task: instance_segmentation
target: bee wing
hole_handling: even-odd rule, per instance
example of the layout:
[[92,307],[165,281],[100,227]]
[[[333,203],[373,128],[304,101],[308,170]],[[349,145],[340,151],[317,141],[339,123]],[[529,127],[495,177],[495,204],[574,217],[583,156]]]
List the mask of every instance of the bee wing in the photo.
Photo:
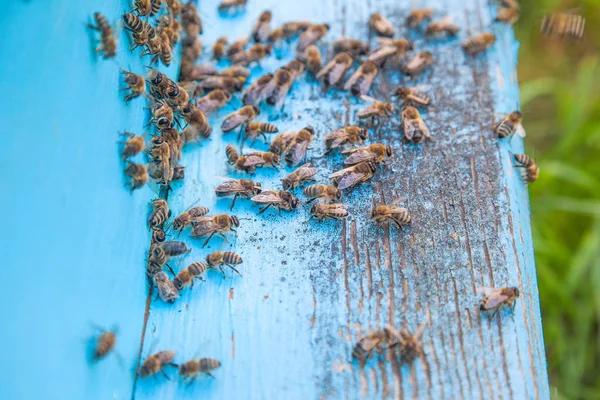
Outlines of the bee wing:
[[260,91],[258,97],[258,102],[260,102],[271,96],[277,88],[277,84],[275,80],[276,79],[271,79]]
[[281,107],[291,87],[292,82],[291,80],[284,86],[279,86],[279,89],[276,95],[273,99],[273,104],[275,108],[275,109],[279,110]]
[[353,165],[365,161],[369,161],[377,157],[377,155],[366,148],[356,149],[343,163],[347,165]]
[[497,290],[497,291],[491,293],[491,294],[487,295],[483,301],[485,303],[484,305],[486,309],[492,309],[497,307],[501,305],[506,302],[509,298],[510,297],[502,294],[501,295],[501,290]]
[[212,217],[201,217],[195,220],[195,224],[192,229],[191,234],[192,237],[199,237],[208,235],[219,229],[218,225],[213,222]]
[[343,87],[343,90],[347,90],[351,88],[349,87],[352,87],[362,74],[362,73],[361,69],[359,69],[353,73],[351,77],[347,80]]
[[396,47],[392,46],[382,46],[377,49],[369,55],[368,60],[371,61],[376,62],[388,57],[396,53],[397,51]]
[[235,111],[227,116],[223,122],[221,126],[222,131],[224,132],[228,132],[234,129],[242,124],[246,121],[247,117],[242,114],[239,113],[239,111]]
[[367,95],[361,95],[361,99],[364,101],[375,103],[376,103],[380,102],[376,99]]
[[381,46],[388,46],[392,45],[393,41],[394,40],[390,38],[377,36],[375,39]]
[[340,191],[353,186],[360,182],[361,179],[363,179],[364,175],[363,173],[352,171],[347,171],[346,173],[342,174],[340,178],[337,183],[337,187]]
[[419,119],[418,123],[418,127],[423,133],[423,135],[429,139],[431,139],[430,132],[427,126],[423,120],[421,119]]
[[309,143],[309,141],[302,141],[304,142],[290,144],[286,149],[285,154],[285,158],[289,165],[297,165],[304,157],[306,153]]
[[[406,197],[400,197],[391,201],[388,205],[389,206],[395,206],[401,203],[403,203],[407,201],[409,199]],[[404,207],[403,210],[406,210]],[[397,206],[396,208],[398,208]]]
[[526,135],[526,133],[522,124],[521,125],[520,123],[515,126],[515,133],[519,136],[524,138]]
[[297,50],[299,51],[303,51],[311,44],[315,42],[318,38],[318,32],[309,30],[306,30],[300,35]]
[[245,191],[243,186],[236,180],[233,180],[222,183],[215,187],[215,193],[219,194],[236,193]]
[[281,199],[281,197],[277,195],[277,192],[271,191],[266,191],[252,197],[251,201],[258,203],[269,203],[274,204],[283,203],[283,199]]
[[335,59],[326,64],[316,75],[316,78],[319,79],[330,71],[336,64]]
[[324,140],[330,149],[335,148],[339,146],[347,140],[348,136],[347,132],[343,129],[339,129],[339,130],[334,131],[327,135]]
[[487,296],[497,291],[499,292],[501,289],[496,288],[492,287],[477,287],[476,290],[477,293],[480,293],[484,295],[485,296]]
[[366,75],[362,75],[362,79],[359,79],[358,87],[359,91],[359,93],[368,93],[375,78],[377,74],[377,72],[373,73],[375,74]]
[[310,163],[309,163],[302,166],[298,169],[298,176],[300,180],[306,180],[312,178],[317,172],[317,168],[310,168]]
[[368,117],[369,116],[377,113],[378,112],[377,108],[373,105],[374,106],[369,106],[358,111],[357,113],[357,117],[360,118]]
[[403,122],[403,126],[405,138],[408,140],[412,140],[413,137],[416,130],[416,127],[413,120],[405,119]]
[[246,155],[246,161],[244,164],[245,167],[256,166],[265,164],[265,162],[263,158],[259,155],[256,154]]
[[340,63],[336,63],[330,71],[328,77],[328,81],[329,85],[333,85],[335,84],[342,79],[346,72],[349,68],[350,67],[345,64]]

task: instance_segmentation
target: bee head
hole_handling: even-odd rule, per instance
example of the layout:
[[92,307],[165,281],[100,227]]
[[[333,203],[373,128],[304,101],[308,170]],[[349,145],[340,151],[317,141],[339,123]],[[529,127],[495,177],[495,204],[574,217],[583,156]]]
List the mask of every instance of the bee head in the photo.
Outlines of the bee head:
[[238,227],[240,226],[240,222],[237,216],[233,215],[229,217],[232,224],[233,225],[236,227]]
[[[182,282],[176,277],[173,281],[174,286],[179,290],[183,290],[184,286]],[[183,370],[184,365],[182,365],[181,367]]]
[[165,272],[161,270],[155,274],[153,278],[154,278],[155,282],[165,282],[169,280],[169,279]]
[[152,144],[156,145],[160,145],[164,143],[164,139],[160,136],[153,136],[151,140]]
[[286,178],[285,178],[283,179],[282,180],[282,186],[284,190],[288,190],[291,189],[292,184],[290,179]]
[[363,140],[367,139],[369,137],[368,128],[361,128],[359,132],[359,137]]
[[373,162],[369,162],[367,163],[369,168],[371,172],[371,173],[375,173],[377,169],[377,167]]
[[311,126],[307,126],[304,128],[303,129],[307,131],[312,135],[316,134],[315,133],[314,128]]
[[260,115],[260,108],[258,106],[254,105],[251,106],[253,110],[256,115]]
[[393,154],[393,150],[390,145],[386,145],[385,151],[386,149],[386,155],[387,157],[391,157]]
[[342,199],[343,195],[343,194],[342,190],[336,189],[335,199],[339,201]]
[[190,103],[186,103],[181,109],[182,113],[185,115],[186,115],[190,114],[193,110],[194,108],[192,104]]
[[330,29],[330,25],[326,23],[322,25],[324,29],[324,30],[328,31]]
[[167,96],[171,98],[175,98],[179,96],[181,92],[180,91],[179,86],[175,84],[172,84],[171,86],[170,84],[166,92]]
[[520,121],[522,117],[522,113],[519,111],[515,111],[510,114],[510,119],[513,121],[518,122]]
[[293,210],[297,209],[300,203],[299,199],[294,196],[291,196],[292,198],[290,203],[291,207]]
[[270,153],[274,156],[272,156],[273,160],[273,163],[276,164],[280,164],[281,160],[281,157],[279,155],[272,153]]
[[512,289],[515,297],[519,297],[520,296],[520,292],[518,288],[517,287],[513,287]]
[[152,237],[155,242],[164,242],[166,239],[166,234],[163,229],[157,228],[153,228],[153,233]]
[[318,203],[317,205],[316,203],[312,205],[310,209],[310,214],[314,215],[315,213],[316,215],[317,209]]

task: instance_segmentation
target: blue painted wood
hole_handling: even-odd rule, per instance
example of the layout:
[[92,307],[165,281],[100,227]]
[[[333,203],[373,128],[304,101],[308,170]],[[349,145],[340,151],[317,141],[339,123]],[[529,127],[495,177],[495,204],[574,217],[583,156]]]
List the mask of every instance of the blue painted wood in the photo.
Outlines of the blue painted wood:
[[[5,359],[0,395],[4,398],[318,398],[491,398],[549,398],[526,190],[511,166],[510,153],[522,150],[521,139],[497,144],[490,131],[495,112],[508,112],[519,106],[515,72],[517,48],[511,28],[491,24],[494,8],[482,0],[421,2],[453,17],[463,28],[457,41],[425,42],[420,35],[407,32],[401,23],[410,7],[390,0],[364,2],[357,0],[282,2],[250,1],[245,13],[227,19],[217,16],[215,0],[200,3],[205,30],[203,41],[207,47],[225,33],[232,39],[246,34],[263,8],[272,9],[275,25],[302,18],[331,23],[330,41],[342,35],[367,39],[366,19],[376,10],[391,18],[402,36],[414,39],[418,48],[434,51],[435,67],[414,82],[433,85],[436,108],[424,115],[436,141],[417,148],[402,145],[396,123],[377,132],[373,140],[389,142],[397,151],[397,158],[370,183],[346,196],[352,215],[346,222],[304,223],[306,212],[257,215],[257,207],[239,200],[234,211],[242,220],[238,236],[226,243],[214,238],[206,249],[185,234],[181,235],[194,250],[177,264],[181,268],[217,249],[234,251],[243,257],[242,277],[212,273],[173,305],[151,302],[141,357],[159,349],[175,350],[177,363],[196,356],[217,358],[223,363],[214,380],[206,377],[187,387],[170,370],[171,382],[162,378],[133,381],[142,333],[146,297],[145,258],[149,236],[145,223],[148,201],[156,195],[147,187],[131,195],[124,188],[117,146],[118,130],[140,131],[144,121],[141,98],[125,106],[117,90],[120,81],[116,64],[96,58],[83,23],[97,10],[114,20],[129,7],[126,2],[70,0],[56,4],[32,1],[7,4],[2,15],[1,87],[6,95],[2,100],[2,119],[9,150],[0,162],[7,173],[2,181],[16,196],[2,196],[7,229],[1,235],[9,256],[0,274],[8,295],[1,308],[9,327],[2,330]],[[320,169],[318,180],[326,182],[328,173],[341,166],[341,157],[317,158],[325,151],[321,139],[329,131],[354,120],[354,112],[362,106],[339,91],[324,92],[308,77],[295,84],[281,113],[263,106],[260,121],[270,120],[286,131],[314,125],[318,137],[308,155]],[[218,127],[224,115],[241,104],[237,101],[209,118],[216,130],[209,141],[185,149],[186,181],[176,186],[168,201],[176,214],[197,200],[213,213],[228,212],[229,199],[217,200],[212,190],[222,176],[241,177],[225,165],[224,145],[235,142],[235,134],[220,134]],[[352,344],[366,331],[390,324],[414,328],[423,321],[428,323],[424,339],[427,361],[410,367],[375,358],[362,370],[349,361]],[[478,315],[476,286],[517,285],[524,289],[513,318],[507,312],[491,325]],[[415,224],[405,232],[375,230],[367,216],[373,198],[387,200],[406,195]],[[119,326],[117,349],[124,361],[112,356],[92,367],[86,362],[87,338],[94,333],[90,323]],[[465,58],[458,45],[469,34],[484,30],[494,31],[499,40],[487,54],[474,59]],[[253,79],[290,61],[293,48],[284,49],[252,70]],[[129,44],[122,33],[117,60],[120,65],[141,72],[144,62],[124,49]],[[394,73],[385,73],[374,88],[373,96],[384,99],[400,78]],[[266,187],[278,187],[283,172],[264,169],[254,177]],[[175,66],[167,72],[175,78]]]

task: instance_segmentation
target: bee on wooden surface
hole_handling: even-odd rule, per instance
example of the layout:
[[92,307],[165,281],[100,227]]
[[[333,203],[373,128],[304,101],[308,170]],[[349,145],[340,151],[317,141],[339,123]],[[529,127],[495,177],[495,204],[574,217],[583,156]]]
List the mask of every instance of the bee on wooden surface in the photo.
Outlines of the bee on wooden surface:
[[284,38],[289,39],[293,38],[295,35],[300,34],[307,30],[313,24],[309,21],[294,21],[283,24],[281,28],[282,29]]
[[131,192],[142,187],[146,184],[148,177],[147,170],[144,165],[130,162],[124,171],[125,175],[132,179],[125,184],[130,187],[130,192]]
[[330,26],[327,24],[319,24],[315,25],[310,25],[300,36],[298,41],[297,52],[304,52],[306,48],[310,45],[314,44],[328,33]]
[[379,164],[383,162],[386,158],[390,158],[393,154],[393,150],[390,145],[385,145],[380,143],[376,143],[368,146],[342,151],[342,154],[351,154],[343,163],[347,165],[352,165],[360,163],[360,162],[369,161]]
[[291,140],[295,137],[296,133],[288,131],[280,134],[275,137],[271,142],[269,149],[269,151],[277,155],[281,156],[287,147]]
[[177,368],[177,365],[172,362],[175,357],[175,353],[171,351],[161,351],[147,357],[142,364],[140,371],[140,376],[143,378],[154,375],[160,371],[167,379],[169,379],[163,369],[166,364]]
[[246,6],[247,0],[224,0],[219,4],[218,8],[219,12],[226,12],[237,11],[244,8]]
[[300,201],[292,193],[282,190],[277,191],[264,191],[259,194],[252,197],[252,201],[258,204],[267,204],[259,210],[259,214],[263,212],[272,206],[278,209],[278,211],[283,210],[289,211],[296,210],[300,204]]
[[[153,279],[157,287],[158,292],[158,296],[164,301],[169,303],[173,303],[180,296],[179,292],[165,272],[160,271],[153,275]],[[143,372],[143,365],[142,370]]]
[[228,48],[226,52],[227,58],[231,60],[232,57],[241,52],[243,52],[248,42],[248,37],[241,37],[231,44]]
[[367,96],[361,96],[363,100],[372,102],[371,105],[358,111],[357,113],[357,117],[362,120],[366,119],[370,119],[370,125],[374,124],[375,120],[377,120],[377,124],[379,124],[382,118],[388,118],[392,117],[395,110],[395,107],[389,102],[381,102],[377,100]]
[[230,59],[233,64],[247,65],[253,62],[258,62],[266,56],[271,54],[272,48],[270,44],[264,45],[261,43],[257,43],[247,50],[241,51],[231,56]]
[[122,91],[127,90],[131,91],[125,96],[126,103],[135,98],[141,96],[145,92],[146,84],[144,78],[141,76],[126,70],[121,70],[121,74],[125,74],[124,80],[128,87],[119,89]]
[[189,209],[185,211],[176,217],[172,222],[172,226],[174,230],[180,232],[188,226],[193,224],[197,217],[201,217],[205,215],[209,212],[209,208],[202,206],[197,206]]
[[412,221],[409,211],[405,208],[397,206],[397,204],[401,199],[397,199],[386,205],[373,206],[371,213],[371,219],[378,227],[382,227],[388,225],[392,222],[397,225],[401,230],[403,226],[411,225]]
[[334,53],[346,52],[347,53],[354,57],[362,56],[368,54],[369,50],[369,44],[358,40],[349,38],[342,37],[333,42],[333,49]]
[[105,357],[114,347],[116,343],[116,332],[107,331],[103,331],[100,335],[96,340],[96,344],[93,353],[92,361],[97,361]]
[[503,139],[511,136],[516,133],[523,138],[525,136],[525,132],[522,126],[522,113],[518,111],[513,111],[496,124],[494,128],[494,133],[499,139]]
[[311,45],[306,48],[304,55],[304,60],[307,70],[314,75],[315,75],[321,70],[322,66],[322,60],[320,52],[317,46]]
[[261,93],[265,87],[273,78],[273,74],[269,73],[260,77],[247,88],[244,92],[242,96],[242,101],[244,105],[257,105],[261,97]]
[[[235,163],[236,168],[242,171],[249,173],[253,173],[258,168],[266,166],[270,166],[277,170],[278,170],[277,166],[281,160],[280,156],[271,152],[262,152],[257,151],[240,156],[237,159]],[[232,160],[228,158],[231,161]]]
[[209,113],[215,110],[219,109],[223,107],[230,101],[232,97],[231,93],[228,92],[221,89],[217,89],[210,92],[206,95],[196,100],[196,107],[204,113]]
[[252,105],[247,105],[232,113],[226,116],[221,126],[221,129],[224,133],[229,132],[251,121],[259,115],[260,115],[260,110],[258,106]]
[[367,95],[371,88],[372,84],[378,73],[378,69],[375,63],[371,61],[365,61],[357,70],[346,82],[343,87],[344,90],[350,90],[351,94],[355,96]]
[[234,195],[229,209],[232,210],[238,196],[240,196],[249,199],[253,196],[261,193],[262,189],[261,184],[249,179],[230,179],[220,184],[215,187],[215,193],[217,197],[225,197]]
[[541,26],[541,34],[545,36],[556,37],[562,39],[564,38],[576,40],[582,40],[585,32],[585,19],[580,15],[565,13],[558,13],[544,16]]
[[282,105],[290,89],[294,79],[293,73],[285,69],[278,69],[275,73],[270,81],[262,88],[260,95],[260,99],[263,99],[270,105],[276,106],[278,108]]
[[515,154],[514,157],[516,161],[520,164],[516,167],[525,168],[525,170],[522,176],[523,181],[527,183],[531,183],[537,180],[539,176],[539,167],[534,159],[524,154]]
[[379,65],[384,65],[389,60],[397,61],[407,52],[414,49],[414,42],[401,38],[396,39],[376,37],[379,46],[369,55],[368,60],[376,63]]
[[313,177],[317,172],[317,168],[311,168],[311,164],[308,163],[301,166],[291,173],[282,179],[282,186],[284,190],[291,190],[295,188],[304,182],[313,181]]
[[377,35],[387,37],[391,37],[394,35],[394,31],[393,24],[385,17],[379,13],[373,13],[369,19],[368,25],[370,29],[375,31]]
[[326,85],[329,86],[334,85],[341,81],[347,71],[352,67],[353,61],[352,57],[347,53],[343,52],[337,54],[332,61],[331,61],[317,73],[316,78],[320,79],[323,77]]
[[209,268],[216,269],[218,268],[222,273],[224,278],[226,277],[224,270],[222,269],[222,265],[226,265],[228,266],[239,275],[241,276],[241,273],[233,266],[243,263],[242,258],[238,255],[232,252],[224,252],[216,251],[206,256],[206,261]]
[[414,335],[406,328],[404,328],[400,331],[398,344],[399,346],[401,362],[404,364],[410,364],[418,357],[424,357],[424,352],[422,344],[422,338],[425,326],[424,323],[417,327]]
[[493,311],[489,321],[492,321],[495,316],[502,307],[502,306],[506,306],[512,309],[510,311],[514,313],[515,302],[520,295],[520,291],[517,287],[503,288],[479,287],[475,290],[479,293],[483,293],[485,296],[481,301],[479,309],[485,312]]
[[405,106],[427,106],[431,105],[431,99],[422,93],[420,91],[421,87],[415,87],[411,88],[405,87],[399,87],[394,90],[393,95],[397,97],[403,101]]
[[250,35],[255,42],[264,42],[267,38],[269,34],[270,30],[270,25],[272,18],[272,13],[268,10],[261,13],[261,14],[253,27]]
[[495,43],[496,39],[495,34],[485,32],[471,37],[461,45],[464,51],[469,55],[474,56],[486,50]]
[[408,75],[412,76],[420,74],[422,72],[433,63],[433,58],[432,53],[427,51],[419,53],[411,60],[405,65],[401,68],[402,72]]
[[297,133],[290,141],[284,152],[285,156],[284,155],[285,160],[288,165],[293,166],[298,165],[305,157],[308,147],[312,141],[314,134],[314,130],[311,126],[307,126]]
[[209,268],[206,264],[202,262],[194,262],[184,269],[179,272],[173,281],[174,286],[180,291],[184,289],[187,285],[193,287],[194,279],[205,280],[200,276]]
[[129,138],[124,142],[122,154],[122,159],[125,160],[138,154],[144,150],[145,145],[145,141],[144,136],[140,135],[136,136],[134,133],[124,132],[122,135]]
[[208,138],[212,132],[212,128],[203,112],[194,105],[190,103],[187,103],[180,109],[184,119],[189,126],[191,128],[195,130],[204,138]]
[[157,227],[153,227],[152,230],[151,242],[152,244],[156,244],[164,242],[166,239],[166,235],[165,231],[161,228]]
[[331,185],[314,184],[305,188],[303,192],[306,197],[309,198],[309,203],[317,199],[322,199],[324,203],[328,203],[334,201],[341,201],[343,194],[342,190],[336,187]]
[[400,335],[393,327],[387,327],[385,328],[376,330],[361,338],[354,347],[352,353],[352,357],[359,360],[361,363],[365,363],[374,351],[381,353],[386,349],[391,347],[397,345],[400,340]]
[[453,23],[451,17],[444,17],[442,19],[430,22],[427,26],[424,33],[428,36],[456,36],[460,28],[457,24]]
[[268,141],[265,133],[278,133],[278,128],[274,124],[259,122],[251,122],[246,124],[244,129],[245,135],[245,139],[251,139],[253,144],[260,134],[263,137],[265,141]]
[[166,97],[165,98],[168,104],[174,107],[181,107],[189,103],[190,98],[188,92],[184,88],[174,83],[168,86],[165,93]]
[[225,91],[231,93],[238,91],[242,89],[245,83],[246,79],[242,77],[235,77],[214,76],[210,76],[200,82],[196,83],[193,92],[195,97],[199,95],[206,91],[210,91],[220,89]]
[[96,53],[103,52],[103,58],[106,59],[115,57],[116,55],[117,40],[115,36],[112,28],[107,19],[99,12],[95,12],[94,17],[95,25],[88,23],[88,27],[92,29],[96,30],[100,32],[100,37],[101,45],[95,49]]
[[240,227],[240,221],[235,215],[220,214],[213,216],[207,216],[201,217],[196,220],[191,233],[191,237],[196,238],[206,236],[208,236],[202,247],[205,247],[209,240],[217,233],[227,241],[225,233],[231,231],[236,232],[235,227]]
[[407,18],[406,21],[407,26],[414,29],[424,22],[424,21],[429,20],[433,17],[434,10],[430,8],[422,8],[424,9],[419,9],[411,11],[411,12]]
[[363,162],[333,173],[329,176],[332,180],[333,184],[340,190],[351,188],[359,184],[363,184],[371,178],[373,177],[377,169],[376,165],[371,162]]
[[299,60],[296,59],[291,61],[287,64],[282,67],[283,70],[285,70],[289,71],[292,75],[292,80],[294,80],[304,72],[304,67],[303,63]]
[[319,221],[323,221],[325,219],[330,219],[339,220],[343,219],[349,215],[348,211],[344,208],[348,205],[338,203],[330,204],[321,203],[317,203],[312,205],[310,209],[310,214],[311,216],[307,222],[314,218]]
[[404,140],[418,144],[422,143],[426,139],[433,141],[430,135],[430,131],[422,119],[420,113],[416,108],[409,106],[404,109],[401,115],[403,123]]
[[335,130],[326,135],[324,139],[327,149],[326,154],[334,149],[339,147],[345,144],[350,144],[354,145],[362,143],[362,141],[367,139],[369,136],[368,129],[355,126],[347,126],[340,129]]
[[212,358],[201,358],[201,359],[189,361],[183,364],[179,368],[179,372],[183,379],[189,379],[191,384],[197,378],[198,374],[202,373],[214,378],[214,377],[210,372],[220,367],[221,363],[217,360]]
[[223,36],[219,37],[213,46],[212,49],[213,58],[218,61],[222,59],[224,57],[228,41],[227,37]]
[[234,65],[222,70],[217,74],[221,76],[238,77],[248,78],[250,76],[251,72],[249,69],[240,65]]
[[148,225],[152,228],[159,227],[163,225],[163,223],[167,221],[171,214],[167,201],[161,198],[156,198],[158,199],[153,200],[151,204],[152,208],[152,212],[150,214],[148,220]]
[[498,12],[495,18],[495,21],[502,22],[507,24],[512,25],[518,21],[520,12],[518,8],[506,7],[498,8]]

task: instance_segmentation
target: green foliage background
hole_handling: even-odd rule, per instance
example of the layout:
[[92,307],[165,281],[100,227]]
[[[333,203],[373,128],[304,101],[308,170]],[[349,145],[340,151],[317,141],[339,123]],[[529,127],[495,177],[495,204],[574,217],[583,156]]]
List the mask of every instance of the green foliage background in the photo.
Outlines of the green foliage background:
[[[521,16],[515,27],[517,37],[521,44],[519,59],[519,75],[524,123],[527,133],[526,150],[537,159],[541,169],[540,179],[530,186],[535,250],[550,378],[554,398],[585,399],[600,399],[600,109],[600,0],[581,0],[576,3],[552,0],[522,0],[521,5]],[[540,21],[545,13],[572,9],[586,17],[586,36],[582,43],[552,40],[539,36]]]

